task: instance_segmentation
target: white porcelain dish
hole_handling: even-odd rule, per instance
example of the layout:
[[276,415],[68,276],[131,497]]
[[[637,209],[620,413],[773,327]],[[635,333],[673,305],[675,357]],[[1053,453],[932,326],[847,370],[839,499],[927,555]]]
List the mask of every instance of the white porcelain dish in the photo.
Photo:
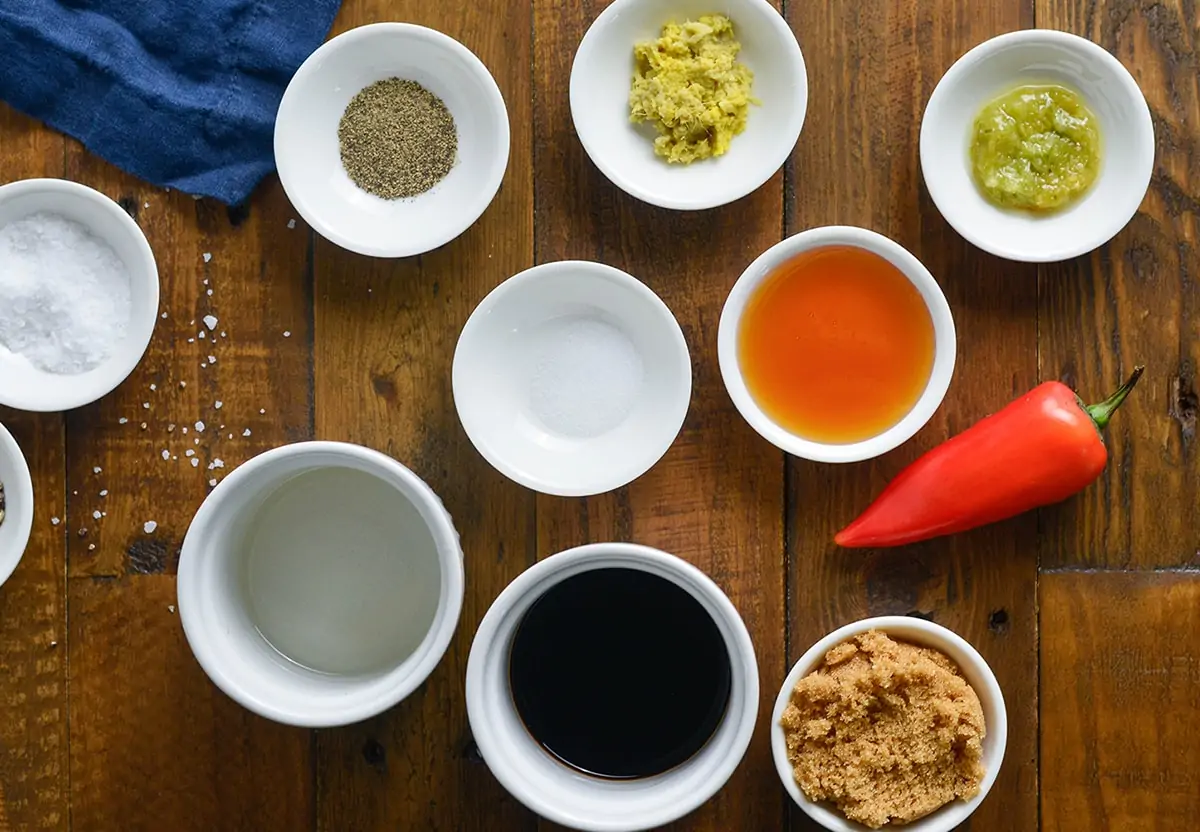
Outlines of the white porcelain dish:
[[[807,73],[800,47],[786,21],[767,0],[726,0],[715,4],[701,0],[616,0],[597,17],[578,46],[570,77],[570,105],[576,133],[594,164],[615,185],[644,202],[669,209],[702,210],[730,203],[756,190],[780,169],[798,140],[805,119],[808,95]],[[653,151],[654,127],[630,123],[628,99],[634,71],[633,46],[658,37],[664,24],[692,19],[712,12],[729,16],[742,49],[738,59],[754,72],[752,91],[762,104],[751,107],[745,131],[734,138],[727,154],[688,165],[668,164]]]
[[[467,710],[472,732],[483,759],[503,786],[532,811],[559,824],[588,832],[631,832],[661,827],[695,810],[717,792],[737,768],[750,742],[757,716],[759,687],[757,663],[751,638],[737,610],[718,586],[699,569],[672,555],[648,547],[627,543],[596,543],[561,552],[539,561],[507,586],[485,614],[470,650],[466,679]],[[688,761],[658,776],[628,780],[609,780],[580,774],[550,755],[530,736],[513,704],[508,674],[509,646],[524,613],[552,586],[573,575],[599,568],[635,568],[669,579],[692,594],[708,611],[724,636],[732,667],[732,687],[725,717],[705,746]]]
[[810,801],[796,783],[787,754],[785,734],[780,722],[796,684],[816,668],[830,649],[852,637],[873,629],[879,630],[895,638],[939,650],[954,661],[979,698],[985,718],[986,735],[983,742],[983,759],[985,774],[979,793],[968,801],[956,801],[902,827],[907,832],[950,832],[964,822],[982,803],[997,778],[1004,757],[1007,739],[1007,714],[1002,692],[992,670],[974,647],[952,631],[935,623],[909,616],[885,616],[861,620],[837,629],[813,645],[791,669],[781,687],[774,706],[770,731],[772,752],[777,772],[785,789],[794,802],[815,822],[831,832],[868,832],[868,827],[849,820],[830,805]]
[[[949,224],[970,243],[997,256],[1016,261],[1047,262],[1066,260],[1096,249],[1121,231],[1137,211],[1148,188],[1154,166],[1155,140],[1151,114],[1138,84],[1117,58],[1095,43],[1067,32],[1033,29],[1004,34],[976,46],[956,62],[940,80],[926,107],[920,134],[920,155],[923,175],[931,197]],[[1079,92],[1096,116],[1102,137],[1102,167],[1096,182],[1077,202],[1058,212],[1041,216],[996,207],[985,199],[974,182],[969,155],[972,126],[979,111],[992,99],[1019,85],[1057,83]]]
[[681,428],[689,406],[692,380],[689,352],[680,326],[662,300],[640,281],[613,267],[586,261],[560,261],[537,266],[513,276],[492,291],[472,313],[460,335],[453,363],[453,394],[460,421],[473,444],[490,464],[514,481],[538,491],[561,496],[587,496],[615,489],[642,475],[666,453]]
[[0,484],[4,485],[5,518],[0,524],[0,588],[8,580],[20,562],[29,541],[34,511],[34,498],[31,475],[23,453],[14,438],[4,425],[0,423]]
[[[918,259],[897,243],[878,233],[861,228],[845,226],[827,226],[803,231],[774,245],[755,260],[741,275],[728,296],[722,312],[718,333],[718,359],[724,383],[736,407],[749,424],[765,439],[789,454],[818,462],[842,463],[860,461],[884,454],[911,438],[931,417],[940,405],[952,379],[956,357],[956,332],[950,308],[938,283]],[[921,294],[933,322],[935,355],[932,369],[926,388],[914,406],[901,420],[881,434],[859,442],[840,444],[821,443],[796,435],[778,424],[759,407],[747,388],[738,359],[738,329],[747,304],[761,282],[782,264],[804,251],[834,245],[853,246],[872,252],[888,260],[908,278]]]
[[[436,494],[409,469],[382,453],[356,445],[334,442],[304,442],[275,448],[249,460],[221,481],[202,504],[185,536],[178,568],[178,607],[187,640],[200,665],[217,686],[247,709],[278,722],[303,727],[327,727],[355,723],[379,714],[408,696],[425,680],[444,655],[456,627],[463,601],[464,583],[462,553],[454,524]],[[397,509],[416,508],[434,542],[440,576],[437,602],[428,631],[412,652],[393,665],[375,672],[348,674],[321,673],[286,660],[265,638],[256,623],[245,582],[245,539],[264,503],[284,482],[319,468],[343,468],[370,474],[394,488]],[[325,522],[336,527],[341,518],[330,515]],[[322,598],[313,598],[312,607],[324,603]]]
[[[413,24],[389,22],[361,26],[332,38],[311,54],[292,78],[281,101],[275,126],[274,149],[280,180],[292,204],[310,226],[328,240],[350,251],[381,258],[407,257],[434,250],[459,236],[483,214],[500,187],[508,163],[510,140],[508,114],[498,86],[485,65],[466,47],[443,33]],[[342,165],[337,134],[341,117],[353,97],[366,86],[392,76],[415,81],[443,100],[455,120],[458,136],[458,157],[449,174],[429,191],[409,199],[385,200],[361,190],[352,182]]]
[[96,190],[71,181],[56,179],[28,179],[0,186],[0,228],[38,212],[54,213],[79,223],[112,248],[128,268],[131,284],[130,318],[124,339],[118,342],[109,358],[89,371],[76,374],[56,374],[43,371],[0,345],[0,404],[26,411],[51,412],[71,410],[91,403],[105,396],[126,379],[142,359],[158,320],[159,280],[155,258],[144,234],[137,224],[118,204]]

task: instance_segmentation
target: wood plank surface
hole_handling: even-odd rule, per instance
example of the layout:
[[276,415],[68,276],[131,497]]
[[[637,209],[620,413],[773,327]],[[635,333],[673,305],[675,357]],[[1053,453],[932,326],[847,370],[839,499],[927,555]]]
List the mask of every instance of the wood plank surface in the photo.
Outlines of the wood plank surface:
[[1042,675],[1041,814],[1044,832],[1071,832],[1082,829],[1143,830],[1170,832],[1194,829],[1200,806],[1200,658],[1200,574],[1193,572],[1113,573],[1046,573],[1041,582],[1042,635],[1041,654]]
[[1200,562],[1200,457],[1196,444],[1197,370],[1200,365],[1200,305],[1196,282],[1200,264],[1200,18],[1191,0],[1145,3],[1138,0],[1037,0],[1037,24],[1081,34],[1111,50],[1133,74],[1149,103],[1155,126],[1157,153],[1151,186],[1138,215],[1111,243],[1086,257],[1042,268],[1042,375],[1076,385],[1085,400],[1102,400],[1139,364],[1147,366],[1146,376],[1108,428],[1110,463],[1102,479],[1075,499],[1042,512],[1044,566],[1154,567]]
[[488,66],[505,97],[511,129],[510,162],[501,190],[483,217],[456,241],[430,254],[398,261],[373,260],[345,252],[319,238],[315,249],[316,431],[319,438],[353,441],[383,450],[414,470],[440,495],[458,527],[465,556],[466,592],[461,620],[449,650],[428,681],[395,709],[359,726],[319,733],[319,828],[331,830],[427,830],[431,832],[503,832],[533,828],[533,817],[498,785],[475,750],[467,724],[464,691],[465,668],[472,637],[491,600],[534,559],[533,495],[503,478],[478,455],[459,425],[451,393],[451,363],[459,332],[478,302],[506,277],[532,265],[531,98],[529,68],[531,57],[530,9],[527,3],[428,3],[417,0],[358,0],[344,4],[334,32],[380,20],[403,20],[437,28],[462,42]]
[[690,410],[680,436],[660,463],[627,487],[590,499],[538,498],[538,552],[541,557],[586,542],[629,540],[659,548],[697,564],[719,584],[740,612],[754,640],[761,687],[759,719],[750,749],[726,787],[694,814],[671,827],[684,830],[771,829],[779,826],[785,810],[770,754],[769,721],[775,687],[784,674],[783,455],[756,435],[738,415],[724,388],[717,362],[717,328],[726,295],[740,274],[759,253],[779,240],[782,223],[782,173],[750,196],[722,208],[700,212],[674,212],[648,206],[619,191],[592,165],[573,130],[567,84],[575,51],[588,26],[608,3],[577,4],[566,9],[555,0],[535,0],[535,169],[544,173],[536,177],[536,258],[539,263],[565,259],[597,260],[629,272],[656,292],[679,320],[693,359],[693,389]]
[[[918,455],[1004,405],[1037,382],[1036,270],[996,259],[967,246],[945,223],[923,188],[918,155],[919,126],[925,103],[944,71],[968,49],[994,35],[1033,23],[1029,3],[910,2],[790,4],[789,17],[805,51],[810,75],[810,113],[793,160],[788,197],[788,233],[829,224],[860,225],[892,237],[922,260],[944,289],[957,323],[958,351],[955,378],[938,413],[914,440],[873,462],[836,466],[788,460],[789,658],[793,662],[814,642],[838,626],[872,615],[916,613],[951,628],[978,648],[995,672],[1008,702],[1009,736],[1005,761],[992,793],[972,818],[973,829],[1036,829],[1036,779],[1037,694],[1036,517],[1027,516],[974,533],[893,550],[839,550],[832,542],[834,533],[864,509],[890,478]],[[792,810],[793,828],[815,828],[799,810]]]

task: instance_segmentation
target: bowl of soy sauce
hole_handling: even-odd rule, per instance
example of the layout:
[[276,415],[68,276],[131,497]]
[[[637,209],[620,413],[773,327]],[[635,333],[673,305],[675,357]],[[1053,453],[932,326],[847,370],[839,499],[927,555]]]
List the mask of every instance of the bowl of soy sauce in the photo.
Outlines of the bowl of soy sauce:
[[502,785],[533,812],[562,825],[591,832],[631,832],[663,826],[697,809],[723,786],[742,759],[754,729],[758,703],[758,672],[753,646],[741,616],[718,586],[699,569],[666,552],[630,543],[598,543],[567,550],[546,558],[514,580],[499,596],[484,617],[471,648],[466,681],[468,716],[480,753]]

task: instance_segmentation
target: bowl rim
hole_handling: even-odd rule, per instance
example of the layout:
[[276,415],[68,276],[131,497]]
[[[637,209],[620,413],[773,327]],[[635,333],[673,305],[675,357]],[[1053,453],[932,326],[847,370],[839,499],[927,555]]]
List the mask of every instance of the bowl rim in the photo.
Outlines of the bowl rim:
[[[68,200],[75,199],[90,202],[114,217],[138,251],[138,262],[125,264],[130,276],[131,298],[144,297],[148,300],[146,318],[137,318],[131,313],[129,324],[123,343],[128,351],[128,360],[122,361],[115,354],[84,374],[70,375],[40,374],[52,383],[58,395],[52,395],[39,402],[0,388],[0,404],[22,411],[52,413],[73,410],[99,401],[121,385],[139,365],[144,357],[157,326],[160,300],[160,282],[156,259],[148,240],[137,222],[116,202],[98,190],[71,180],[53,177],[38,177],[19,180],[0,185],[0,202],[30,194],[62,194]],[[88,388],[70,382],[84,375],[90,375],[102,372],[106,380]],[[88,231],[103,240],[90,226]]]
[[2,479],[6,500],[9,505],[17,504],[27,506],[19,515],[9,510],[0,528],[12,522],[16,530],[12,546],[0,551],[0,590],[15,571],[22,559],[30,538],[35,507],[32,477],[25,457],[17,441],[4,424],[0,422],[0,456],[10,463],[15,472],[15,479]]
[[780,38],[790,59],[790,65],[778,71],[789,71],[796,80],[796,91],[786,128],[778,131],[780,139],[774,153],[764,157],[771,164],[765,164],[729,187],[691,198],[673,198],[660,195],[619,174],[609,162],[602,144],[592,140],[590,132],[580,129],[577,113],[586,105],[579,79],[590,63],[585,60],[591,51],[597,49],[607,28],[630,8],[646,0],[614,0],[591,23],[576,49],[569,80],[569,94],[572,123],[576,134],[590,160],[608,180],[626,193],[645,203],[666,209],[681,211],[701,211],[723,206],[750,195],[772,178],[787,161],[799,140],[807,115],[808,93],[807,68],[799,42],[787,21],[768,0],[743,0],[752,12],[769,21],[773,30]]
[[901,615],[887,615],[864,618],[837,628],[818,640],[793,664],[782,683],[771,711],[770,740],[774,767],[788,795],[813,821],[832,832],[867,832],[867,827],[849,820],[823,805],[810,801],[795,782],[792,768],[788,760],[785,735],[779,721],[799,680],[810,673],[830,649],[856,635],[875,629],[889,634],[897,628],[920,633],[916,638],[904,634],[901,639],[965,657],[966,663],[952,657],[964,675],[973,675],[982,685],[972,685],[986,711],[989,702],[994,706],[997,718],[988,723],[984,743],[993,750],[996,762],[987,768],[978,794],[969,800],[946,804],[957,811],[945,812],[945,807],[907,824],[904,828],[922,832],[951,832],[978,808],[991,790],[1003,765],[1007,744],[1008,727],[1007,710],[1002,691],[992,669],[972,644],[949,628],[923,618]]
[[[815,462],[840,463],[858,462],[881,456],[906,442],[928,423],[940,406],[953,378],[957,356],[956,330],[950,306],[938,282],[920,260],[899,243],[877,232],[862,227],[834,225],[809,228],[784,239],[765,250],[745,269],[731,288],[723,307],[718,328],[718,363],[727,392],[742,417],[758,434],[785,453]],[[918,289],[932,320],[935,342],[934,361],[925,389],[909,411],[893,425],[875,436],[854,443],[836,444],[819,442],[798,436],[782,427],[762,410],[746,387],[737,353],[737,333],[746,307],[754,291],[771,273],[776,266],[805,251],[836,245],[851,246],[871,252],[888,260]]]
[[[280,182],[290,203],[308,225],[322,237],[343,249],[366,256],[389,259],[417,256],[438,249],[461,236],[479,219],[495,199],[507,172],[511,147],[510,119],[503,95],[492,73],[477,55],[460,41],[439,30],[413,23],[394,21],[383,21],[354,27],[327,40],[307,57],[290,79],[278,106],[273,134],[273,153]],[[288,135],[290,114],[299,104],[300,89],[317,78],[325,58],[353,47],[358,41],[376,37],[429,42],[442,49],[463,65],[480,81],[484,91],[483,102],[499,116],[500,131],[493,137],[492,165],[487,179],[480,182],[477,191],[479,197],[467,210],[454,212],[455,222],[446,222],[441,233],[429,236],[436,243],[415,245],[402,239],[392,242],[375,243],[348,237],[325,223],[290,175],[291,167],[279,148]]]
[[[1124,229],[1137,213],[1152,179],[1156,153],[1153,119],[1144,94],[1128,69],[1118,58],[1102,46],[1082,36],[1056,29],[1034,28],[1003,33],[977,44],[956,60],[937,82],[922,115],[918,145],[922,178],[933,202],[944,219],[964,240],[983,251],[1016,262],[1045,263],[1059,262],[1087,254],[1104,245]],[[1128,104],[1126,110],[1132,133],[1147,143],[1149,154],[1129,160],[1137,167],[1138,180],[1146,182],[1135,200],[1131,189],[1128,202],[1118,203],[1117,210],[1103,213],[1105,218],[1090,234],[1080,236],[1076,243],[1041,252],[1032,252],[991,242],[964,223],[955,207],[954,196],[946,191],[937,176],[930,178],[929,171],[944,162],[944,158],[933,158],[931,118],[941,112],[941,102],[954,86],[1000,49],[1015,44],[1061,47],[1074,53],[1107,76],[1105,82],[1119,88]]]
[[[435,491],[413,471],[382,451],[347,442],[311,440],[278,446],[252,457],[237,467],[210,492],[193,517],[182,543],[177,571],[177,607],[186,640],[198,663],[215,685],[247,710],[282,724],[308,728],[338,727],[361,722],[390,709],[415,691],[442,661],[458,626],[465,593],[463,553],[455,525]],[[419,510],[436,544],[445,607],[436,614],[424,639],[411,654],[422,658],[405,671],[401,664],[372,678],[373,685],[387,688],[370,697],[360,695],[357,702],[343,692],[340,706],[308,707],[269,703],[246,689],[225,671],[226,658],[210,632],[221,626],[204,608],[210,582],[203,579],[201,561],[209,559],[207,537],[211,526],[221,524],[246,489],[245,481],[265,467],[305,457],[314,459],[319,467],[337,467],[335,459],[358,463],[351,466],[375,474],[391,484]]]
[[[716,794],[738,768],[753,737],[760,705],[759,669],[753,641],[739,611],[718,584],[700,568],[678,556],[650,546],[626,542],[596,542],[573,547],[545,557],[513,579],[488,607],[474,636],[468,656],[465,682],[468,722],[486,765],[503,787],[530,810],[555,823],[592,832],[628,832],[660,827],[692,812]],[[497,649],[508,649],[497,642],[520,623],[509,620],[516,608],[529,605],[561,580],[584,571],[603,568],[644,568],[683,587],[701,603],[727,634],[726,643],[737,648],[729,654],[734,675],[746,689],[740,712],[728,711],[725,718],[736,722],[728,754],[716,758],[702,785],[685,798],[632,822],[619,819],[596,821],[557,808],[525,786],[520,764],[512,763],[488,722],[486,701],[495,697],[495,688],[487,684],[487,659]]]
[[[452,396],[460,424],[474,447],[491,466],[512,481],[537,492],[559,497],[586,497],[605,493],[627,485],[645,474],[665,456],[677,439],[690,409],[693,385],[690,350],[678,320],[662,298],[638,278],[616,267],[596,261],[567,259],[542,263],[516,273],[492,289],[476,306],[460,331],[452,363]],[[511,301],[510,296],[517,296],[534,282],[558,272],[588,275],[589,281],[597,279],[609,280],[628,290],[654,312],[675,348],[673,358],[681,383],[678,417],[663,422],[662,441],[654,445],[652,453],[647,453],[644,463],[589,485],[550,481],[533,476],[494,452],[463,416],[463,402],[471,398],[463,380],[463,366],[471,352],[464,349],[464,344],[470,344],[484,320],[498,304]],[[580,299],[586,301],[586,294],[581,294]]]

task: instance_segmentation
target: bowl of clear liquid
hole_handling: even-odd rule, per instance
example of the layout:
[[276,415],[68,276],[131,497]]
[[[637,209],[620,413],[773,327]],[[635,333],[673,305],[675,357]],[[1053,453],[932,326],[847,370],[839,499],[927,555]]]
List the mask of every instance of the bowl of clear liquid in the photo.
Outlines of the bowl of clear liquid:
[[243,464],[215,488],[198,511],[185,537],[178,569],[179,611],[188,642],[200,665],[219,688],[249,710],[281,723],[306,727],[328,727],[359,722],[394,706],[424,681],[445,653],[457,624],[463,600],[463,562],[457,531],[436,493],[408,468],[382,453],[348,443],[304,442],[273,449]]

